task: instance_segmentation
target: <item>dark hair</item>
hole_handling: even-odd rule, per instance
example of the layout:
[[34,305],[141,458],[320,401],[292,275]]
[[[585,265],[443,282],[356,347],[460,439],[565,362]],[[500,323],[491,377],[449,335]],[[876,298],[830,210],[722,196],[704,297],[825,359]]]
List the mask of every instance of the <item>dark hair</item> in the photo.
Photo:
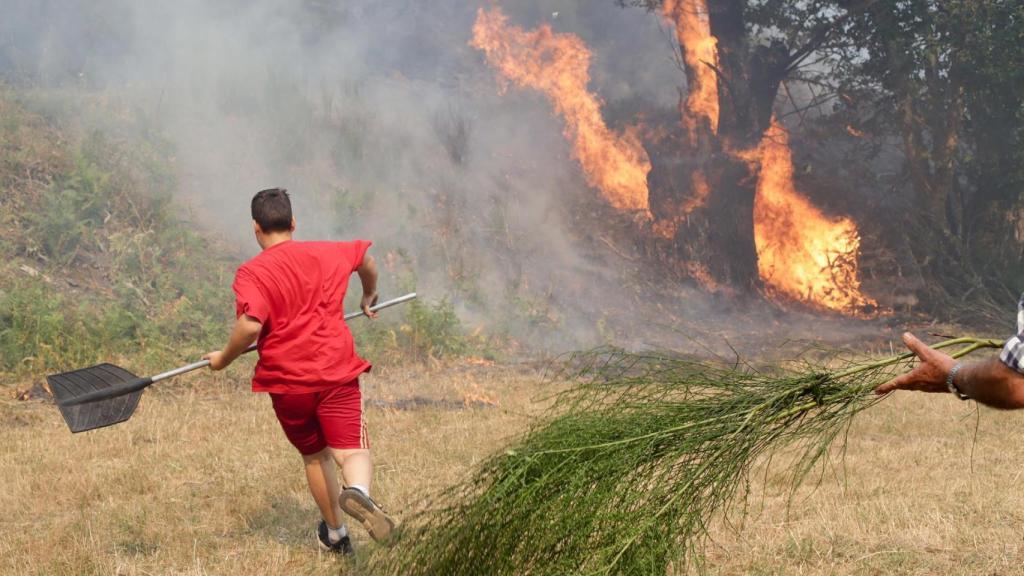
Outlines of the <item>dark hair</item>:
[[251,205],[252,219],[258,223],[263,232],[267,233],[291,230],[293,215],[289,196],[286,189],[278,188],[272,188],[259,191],[253,198]]

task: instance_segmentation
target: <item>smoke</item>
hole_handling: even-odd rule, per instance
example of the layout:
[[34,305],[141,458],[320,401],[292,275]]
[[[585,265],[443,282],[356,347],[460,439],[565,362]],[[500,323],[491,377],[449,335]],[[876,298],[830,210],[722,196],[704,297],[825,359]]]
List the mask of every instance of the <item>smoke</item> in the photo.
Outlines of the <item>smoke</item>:
[[[541,95],[514,89],[503,95],[482,55],[468,45],[477,9],[490,2],[386,0],[352,3],[323,0],[250,0],[147,2],[124,0],[5,0],[0,30],[0,75],[6,82],[98,100],[145,131],[165,135],[174,144],[180,199],[191,207],[197,221],[232,241],[243,255],[255,254],[248,218],[248,201],[258,189],[280,185],[292,191],[301,239],[369,237],[386,267],[385,292],[397,291],[398,280],[413,283],[432,300],[449,297],[467,322],[506,331],[533,346],[566,349],[610,340],[625,345],[643,345],[655,325],[672,324],[671,317],[709,317],[708,297],[687,288],[658,286],[631,257],[632,247],[613,247],[624,258],[595,253],[593,236],[579,225],[579,200],[600,196],[586,184],[562,134],[563,127]],[[528,29],[549,21],[556,31],[578,34],[595,54],[592,87],[610,107],[639,100],[654,108],[674,110],[683,76],[675,64],[671,36],[658,15],[605,2],[528,0],[502,6],[513,22]],[[642,322],[646,333],[630,330]]]

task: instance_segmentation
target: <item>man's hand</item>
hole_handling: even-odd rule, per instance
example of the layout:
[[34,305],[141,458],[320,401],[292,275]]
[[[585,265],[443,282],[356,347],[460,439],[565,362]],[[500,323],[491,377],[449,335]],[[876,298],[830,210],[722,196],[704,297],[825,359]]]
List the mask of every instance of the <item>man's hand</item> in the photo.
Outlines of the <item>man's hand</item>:
[[903,340],[906,345],[919,359],[921,363],[909,373],[898,377],[878,387],[875,392],[881,396],[895,390],[909,390],[936,393],[949,392],[946,383],[947,377],[957,361],[948,355],[929,347],[918,339],[908,332],[903,334]]
[[371,293],[364,293],[361,300],[361,309],[368,318],[374,319],[378,316],[376,312],[371,311],[371,307],[375,306],[378,302],[379,296],[376,292]]
[[206,359],[210,361],[210,369],[214,371],[220,371],[226,368],[231,363],[227,359],[222,351],[214,351],[216,352],[211,352],[203,356],[203,359]]

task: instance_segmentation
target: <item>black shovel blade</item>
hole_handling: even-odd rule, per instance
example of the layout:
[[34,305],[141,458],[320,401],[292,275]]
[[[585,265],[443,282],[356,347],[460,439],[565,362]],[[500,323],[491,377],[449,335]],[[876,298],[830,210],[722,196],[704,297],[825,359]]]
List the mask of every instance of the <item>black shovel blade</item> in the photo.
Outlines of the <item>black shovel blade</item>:
[[79,404],[64,404],[67,402],[93,392],[139,380],[137,376],[117,366],[106,363],[91,367],[54,375],[47,376],[47,381],[62,414],[72,433],[76,433],[118,424],[130,418],[136,409],[143,390],[111,398]]

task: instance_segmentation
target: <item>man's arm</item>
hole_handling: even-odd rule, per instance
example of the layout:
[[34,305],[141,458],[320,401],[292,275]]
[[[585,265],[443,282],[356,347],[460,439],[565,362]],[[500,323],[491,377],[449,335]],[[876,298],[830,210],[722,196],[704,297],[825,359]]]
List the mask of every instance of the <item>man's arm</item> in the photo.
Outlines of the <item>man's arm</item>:
[[1017,409],[1024,408],[1024,376],[1008,367],[996,356],[984,361],[965,365],[956,375],[956,385],[962,393],[977,401],[992,407],[1002,409]]
[[372,319],[377,317],[377,313],[370,310],[371,307],[377,304],[378,298],[377,287],[378,271],[376,263],[373,257],[365,254],[362,263],[356,270],[359,276],[362,286],[363,295],[361,301],[361,308],[365,315]]
[[256,340],[262,329],[262,325],[258,320],[242,313],[237,319],[228,341],[223,350],[209,353],[202,357],[210,360],[210,368],[215,371],[223,370],[242,354]]
[[[981,362],[966,364],[955,374],[955,386],[965,395],[983,404],[1000,409],[1017,409],[1024,408],[1024,376],[1008,367],[996,357]],[[956,360],[946,354],[930,348],[911,334],[906,332],[903,337],[905,344],[922,362],[912,371],[880,386],[875,391],[879,394],[886,394],[895,390],[909,390],[938,393],[949,392],[946,382],[950,372],[956,364]]]

